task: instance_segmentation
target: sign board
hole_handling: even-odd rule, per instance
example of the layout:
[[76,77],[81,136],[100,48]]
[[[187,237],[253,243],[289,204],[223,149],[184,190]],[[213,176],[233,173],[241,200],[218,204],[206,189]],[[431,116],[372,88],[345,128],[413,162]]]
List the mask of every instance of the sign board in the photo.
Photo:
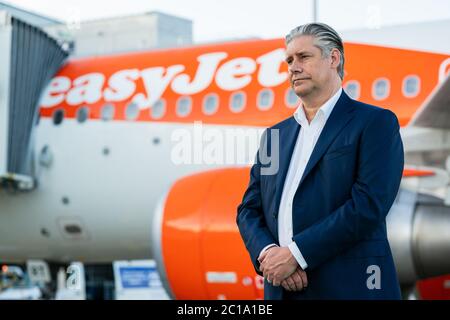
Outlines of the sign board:
[[37,284],[49,283],[51,281],[51,277],[49,267],[47,263],[45,261],[41,260],[27,260],[27,273],[31,282]]
[[161,282],[154,260],[132,260],[130,261],[115,261],[113,264],[115,283],[116,295],[116,299],[121,300],[131,299],[136,300],[165,300],[169,298]]

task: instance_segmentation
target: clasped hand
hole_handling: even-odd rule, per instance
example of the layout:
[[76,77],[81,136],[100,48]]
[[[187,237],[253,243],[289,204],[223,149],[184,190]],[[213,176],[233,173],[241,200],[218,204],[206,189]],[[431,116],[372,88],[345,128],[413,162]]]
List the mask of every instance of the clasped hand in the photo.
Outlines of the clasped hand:
[[306,273],[298,264],[295,258],[287,247],[271,247],[261,254],[258,260],[260,263],[260,270],[267,281],[275,286],[283,285],[283,288],[289,291],[300,291],[307,286],[308,282]]

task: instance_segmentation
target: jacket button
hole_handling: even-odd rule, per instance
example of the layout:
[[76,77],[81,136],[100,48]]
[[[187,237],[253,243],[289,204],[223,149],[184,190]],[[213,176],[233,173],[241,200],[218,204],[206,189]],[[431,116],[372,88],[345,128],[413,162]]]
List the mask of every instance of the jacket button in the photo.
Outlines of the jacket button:
[[277,218],[277,217],[275,212],[274,211],[272,215],[274,220],[275,219]]

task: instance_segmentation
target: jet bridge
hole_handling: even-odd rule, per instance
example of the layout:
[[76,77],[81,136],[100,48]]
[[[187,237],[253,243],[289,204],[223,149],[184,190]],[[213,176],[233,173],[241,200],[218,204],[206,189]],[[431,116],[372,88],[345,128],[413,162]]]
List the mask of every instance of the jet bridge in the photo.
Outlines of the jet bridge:
[[12,188],[16,190],[32,190],[36,185],[33,169],[33,142],[35,130],[39,115],[38,101],[43,90],[68,56],[68,52],[63,49],[63,44],[59,43],[37,27],[28,24],[16,18],[5,11],[0,11],[0,187]]

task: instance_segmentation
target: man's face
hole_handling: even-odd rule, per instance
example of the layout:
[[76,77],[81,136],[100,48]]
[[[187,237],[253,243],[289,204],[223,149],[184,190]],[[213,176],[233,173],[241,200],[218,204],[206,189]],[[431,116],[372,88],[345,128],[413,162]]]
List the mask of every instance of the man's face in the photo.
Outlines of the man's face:
[[288,65],[289,77],[290,82],[293,89],[300,98],[305,97],[311,94],[315,94],[319,93],[331,85],[332,73],[337,71],[331,68],[331,58],[323,58],[321,50],[314,45],[314,38],[311,36],[297,36],[286,46],[286,61]]

